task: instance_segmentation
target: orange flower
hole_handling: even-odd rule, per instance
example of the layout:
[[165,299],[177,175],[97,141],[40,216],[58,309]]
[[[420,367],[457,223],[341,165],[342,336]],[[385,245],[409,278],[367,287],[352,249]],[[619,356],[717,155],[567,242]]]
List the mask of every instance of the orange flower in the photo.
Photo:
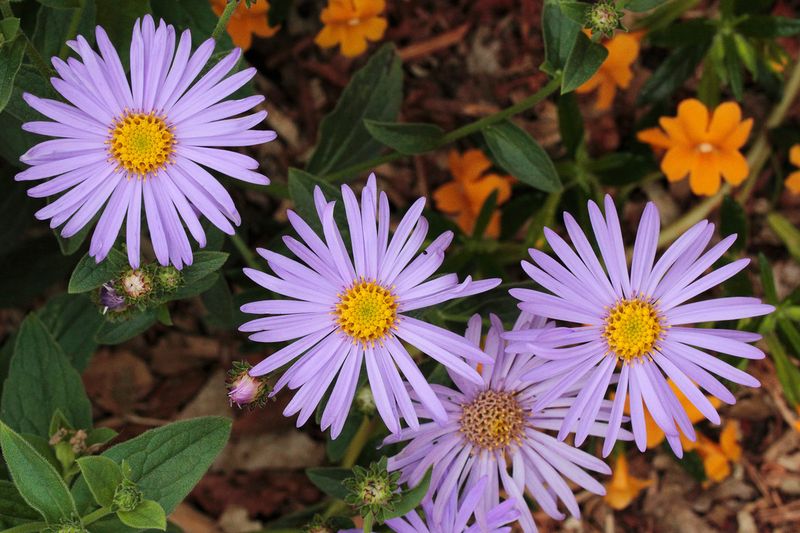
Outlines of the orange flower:
[[702,459],[706,476],[710,482],[719,482],[727,478],[731,473],[731,462],[740,462],[742,451],[739,441],[741,436],[737,421],[727,421],[723,427],[718,444],[703,435],[698,435],[697,442],[691,443],[682,437],[681,439],[687,451],[696,450]]
[[[800,195],[800,170],[790,173],[785,182],[785,186],[789,189],[792,194]],[[792,164],[797,167],[800,167],[800,144],[795,144],[790,150],[789,155],[789,159]]]
[[323,9],[320,17],[324,27],[315,38],[315,42],[325,49],[339,44],[341,53],[348,57],[354,57],[363,53],[367,47],[367,41],[376,41],[382,38],[387,27],[387,20],[379,15],[385,10],[385,0],[329,0],[328,7]]
[[707,107],[697,99],[687,99],[679,103],[677,117],[660,117],[661,128],[650,128],[637,133],[638,140],[649,144],[655,148],[667,149],[660,168],[670,181],[683,180],[689,173],[691,190],[698,195],[713,195],[720,189],[721,176],[732,185],[739,185],[749,174],[749,165],[739,150],[747,141],[753,122],[752,118],[742,121],[740,106],[734,102],[727,102],[718,106],[711,117]]
[[[497,206],[510,199],[512,178],[491,173],[483,174],[491,167],[491,163],[481,150],[471,149],[461,155],[454,150],[449,153],[449,167],[454,179],[435,190],[433,196],[437,209],[448,214],[457,215],[456,222],[465,233],[471,234],[473,230],[478,216],[487,198],[497,189]],[[485,232],[487,236],[497,238],[500,230],[500,213],[496,210],[491,216]]]
[[625,455],[621,453],[617,457],[611,480],[605,484],[606,492],[604,499],[609,506],[616,510],[621,510],[629,506],[632,501],[638,496],[639,492],[653,483],[653,480],[645,480],[634,477],[629,474],[628,464]]
[[595,106],[596,110],[606,110],[610,108],[616,94],[617,88],[625,89],[629,86],[633,76],[631,66],[638,56],[640,47],[641,32],[631,34],[621,33],[603,43],[608,51],[608,55],[597,72],[586,82],[575,91],[581,94],[590,92],[596,89],[598,90]]
[[[271,27],[268,23],[269,2],[265,0],[257,0],[249,9],[243,0],[233,13],[228,23],[227,30],[233,41],[234,45],[245,50],[249,49],[252,43],[252,34],[262,37],[271,37],[278,31],[280,27]],[[228,0],[211,0],[212,8],[218,17],[223,11]]]

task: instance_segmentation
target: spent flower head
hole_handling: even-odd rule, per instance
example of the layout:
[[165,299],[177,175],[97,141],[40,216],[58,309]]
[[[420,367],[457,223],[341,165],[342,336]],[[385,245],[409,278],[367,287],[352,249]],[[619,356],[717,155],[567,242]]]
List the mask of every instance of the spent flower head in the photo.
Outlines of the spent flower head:
[[112,283],[108,282],[102,285],[98,291],[97,296],[97,301],[103,309],[103,314],[105,314],[109,311],[116,312],[123,312],[126,308],[125,298],[117,292]]
[[154,287],[153,270],[149,265],[141,268],[131,269],[126,270],[118,279],[117,285],[121,289],[121,293],[125,299],[127,303],[133,305],[142,303],[150,297]]

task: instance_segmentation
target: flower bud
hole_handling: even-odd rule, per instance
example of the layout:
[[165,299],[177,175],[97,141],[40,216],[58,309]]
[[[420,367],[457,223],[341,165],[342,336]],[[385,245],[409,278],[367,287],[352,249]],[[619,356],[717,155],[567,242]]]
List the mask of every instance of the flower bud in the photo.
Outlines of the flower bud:
[[113,498],[113,507],[122,511],[133,511],[143,499],[143,495],[135,483],[125,478],[116,488]]
[[365,415],[370,416],[374,415],[377,411],[373,394],[368,384],[358,389],[355,396],[355,406],[358,411]]
[[368,469],[358,466],[353,467],[354,476],[343,481],[343,485],[348,489],[349,493],[345,501],[357,508],[360,513],[364,517],[371,514],[380,521],[392,511],[400,497],[398,481],[400,472],[387,472],[387,458],[383,456],[379,462],[373,462]]
[[240,408],[245,405],[254,405],[260,407],[264,405],[269,391],[269,387],[265,378],[250,376],[249,371],[252,366],[244,362],[235,362],[232,369],[229,371],[228,394],[231,405],[235,404]]
[[613,2],[609,0],[603,0],[592,5],[589,9],[587,15],[587,26],[595,33],[604,35],[607,37],[612,37],[616,29],[624,29],[622,23],[623,11],[617,9]]
[[181,272],[172,266],[165,267],[159,267],[156,274],[156,280],[160,289],[166,292],[171,292],[176,290],[181,284],[183,280]]

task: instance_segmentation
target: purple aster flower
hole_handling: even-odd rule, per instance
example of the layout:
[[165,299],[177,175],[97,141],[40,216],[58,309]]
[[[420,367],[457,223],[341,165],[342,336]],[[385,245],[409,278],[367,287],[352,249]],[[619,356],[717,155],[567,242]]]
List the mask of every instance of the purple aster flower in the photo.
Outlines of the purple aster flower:
[[[612,471],[604,462],[549,435],[544,431],[558,429],[564,415],[575,402],[583,383],[577,383],[544,409],[534,409],[537,399],[549,391],[550,382],[532,383],[524,378],[533,371],[538,372],[546,362],[529,353],[508,354],[503,336],[503,325],[492,315],[484,349],[492,358],[491,363],[483,363],[481,383],[475,383],[449,371],[456,389],[434,384],[434,390],[444,405],[448,418],[444,423],[431,422],[407,429],[387,438],[386,443],[409,441],[403,450],[389,460],[389,470],[401,470],[400,482],[414,486],[433,468],[428,496],[434,501],[432,519],[436,524],[445,516],[454,494],[468,494],[483,476],[488,476],[488,482],[476,506],[475,515],[479,524],[487,521],[491,511],[499,503],[501,489],[516,502],[520,524],[526,533],[537,530],[524,496],[525,491],[534,499],[545,513],[558,520],[566,517],[558,508],[559,498],[573,516],[580,516],[578,504],[564,477],[595,494],[605,494],[605,488],[583,469],[608,474]],[[522,313],[513,330],[533,328],[544,336],[555,329],[541,318]],[[611,412],[611,402],[604,402],[589,432],[594,435],[602,435]],[[472,345],[479,346],[481,335],[481,318],[476,315],[469,322],[465,337]],[[415,406],[421,418],[434,418],[424,404],[417,402]]]
[[519,513],[516,509],[516,501],[512,499],[506,500],[491,509],[486,515],[483,523],[475,522],[468,526],[488,482],[488,476],[484,476],[467,492],[460,502],[458,496],[455,492],[451,494],[443,514],[442,520],[438,522],[433,521],[433,503],[430,498],[426,498],[421,505],[425,520],[414,510],[401,518],[388,519],[385,523],[389,528],[398,533],[509,533],[512,527],[506,526],[518,518]]
[[[703,220],[680,237],[655,261],[659,230],[659,214],[654,204],[647,203],[635,240],[630,271],[628,269],[620,225],[612,198],[605,196],[605,218],[596,203],[588,202],[591,223],[605,270],[584,233],[569,214],[564,214],[565,226],[575,250],[553,231],[545,228],[546,239],[562,263],[537,250],[529,251],[535,264],[521,263],[531,278],[549,292],[524,289],[511,289],[522,310],[557,320],[579,324],[544,336],[538,330],[508,333],[511,352],[532,350],[548,361],[539,372],[556,379],[550,394],[541,397],[534,408],[539,410],[558,397],[559,391],[569,389],[579,380],[587,383],[564,419],[558,437],[562,439],[577,427],[576,445],[581,445],[613,379],[617,381],[611,420],[605,438],[603,453],[608,456],[617,438],[625,400],[629,398],[633,432],[640,451],[646,448],[645,407],[650,413],[679,457],[682,453],[678,430],[692,440],[696,437],[689,417],[666,381],[668,377],[705,417],[717,424],[721,421],[717,412],[698,386],[730,405],[736,399],[712,374],[742,385],[760,386],[755,378],[703,350],[709,350],[751,360],[765,357],[762,351],[748,343],[760,339],[758,334],[736,330],[687,327],[695,323],[733,320],[769,314],[774,308],[753,297],[729,297],[686,303],[740,272],[750,260],[738,260],[705,274],[735,240],[735,235],[725,238],[705,252],[715,226]],[[532,372],[528,379],[544,379]]]
[[310,417],[332,383],[336,380],[320,421],[323,430],[329,427],[334,438],[340,433],[355,393],[362,364],[366,364],[367,375],[378,412],[391,432],[400,430],[400,417],[413,427],[419,425],[401,374],[437,420],[447,420],[445,410],[401,341],[407,342],[468,381],[482,383],[479,374],[466,361],[488,361],[482,350],[455,334],[405,313],[488,290],[500,284],[498,279],[459,282],[454,273],[427,280],[444,261],[444,252],[454,236],[449,231],[439,236],[419,255],[429,225],[421,215],[425,202],[422,197],[411,206],[390,239],[389,233],[390,217],[388,198],[382,191],[379,197],[373,174],[362,192],[360,206],[353,191],[345,185],[342,190],[353,260],[334,221],[334,202],[328,202],[318,187],[313,194],[324,235],[322,239],[296,213],[288,211],[288,218],[301,240],[284,236],[285,245],[301,260],[297,261],[267,250],[257,250],[277,276],[246,268],[244,273],[264,288],[291,299],[268,300],[245,304],[241,309],[246,313],[274,315],[244,323],[239,330],[254,333],[249,339],[260,342],[294,341],[251,369],[252,376],[267,374],[299,358],[275,384],[275,393],[285,386],[299,390],[283,412],[288,417],[299,412],[298,427]]
[[27,191],[31,197],[60,196],[35,214],[39,220],[50,219],[53,229],[63,225],[61,236],[72,237],[99,214],[88,252],[99,262],[105,258],[115,241],[125,219],[128,260],[134,268],[139,266],[142,210],[157,259],[163,266],[172,263],[177,269],[192,262],[192,250],[183,225],[202,248],[207,241],[198,216],[202,215],[227,234],[235,233],[231,222],[238,225],[241,219],[228,192],[204,167],[246,182],[266,185],[270,180],[253,170],[259,166],[253,158],[218,147],[255,145],[275,139],[275,132],[250,130],[264,119],[266,111],[239,118],[231,118],[262,102],[263,95],[236,100],[223,100],[254,77],[253,67],[227,76],[241,58],[241,50],[236,48],[198,79],[214,50],[214,41],[210,38],[191,54],[191,33],[186,29],[178,40],[175,28],[161,20],[157,28],[149,15],[134,24],[130,55],[130,82],[105,31],[97,26],[96,39],[100,53],[94,52],[83,35],[67,43],[82,59],[51,59],[59,76],[51,79],[53,86],[67,103],[24,94],[27,104],[53,121],[35,121],[24,124],[23,130],[55,138],[38,144],[20,158],[31,167],[15,176],[18,181],[47,180]]

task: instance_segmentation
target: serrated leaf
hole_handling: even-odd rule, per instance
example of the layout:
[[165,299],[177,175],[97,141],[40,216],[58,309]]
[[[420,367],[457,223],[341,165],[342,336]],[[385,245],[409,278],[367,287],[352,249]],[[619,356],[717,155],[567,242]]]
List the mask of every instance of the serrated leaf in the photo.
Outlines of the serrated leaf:
[[335,107],[321,122],[319,132],[319,141],[307,166],[307,171],[313,175],[323,176],[375,157],[382,149],[382,144],[373,139],[363,122],[368,119],[384,122],[394,120],[398,114],[402,100],[402,70],[400,61],[391,44],[385,44],[373,55],[364,67],[357,71],[341,95]]
[[427,493],[431,481],[432,468],[430,468],[424,477],[417,486],[406,491],[402,492],[400,500],[395,505],[393,510],[385,519],[395,518],[403,516],[410,512],[418,506]]
[[5,424],[0,421],[0,444],[5,460],[14,482],[20,494],[29,505],[40,513],[48,523],[55,523],[64,518],[70,518],[77,513],[75,504],[65,483],[57,471],[24,439]]
[[365,120],[365,125],[372,137],[386,146],[406,155],[413,155],[430,151],[435,149],[442,143],[442,139],[445,133],[441,128],[433,124],[421,123],[406,123],[382,122],[371,120]]
[[102,507],[107,507],[112,505],[115,492],[117,488],[123,480],[122,470],[118,464],[109,458],[101,456],[91,456],[87,457],[80,457],[77,461],[82,476],[94,498],[96,503]]
[[[146,498],[154,500],[168,513],[187,495],[205,473],[226,443],[230,434],[231,420],[218,417],[204,417],[177,422],[148,431],[130,440],[112,447],[101,454],[117,463],[126,460],[131,469],[131,480],[135,482]],[[79,479],[72,490],[81,512],[91,505],[91,496],[86,484]]]
[[112,249],[104,260],[99,263],[92,257],[87,254],[80,261],[71,275],[68,286],[68,293],[81,293],[90,291],[98,288],[107,282],[114,279],[124,270],[128,267],[127,257],[123,253],[116,249]]
[[576,41],[568,57],[563,73],[561,93],[564,94],[573,91],[589,80],[600,67],[608,55],[608,50],[602,45],[594,42],[583,33],[579,33]]
[[540,190],[548,192],[555,192],[562,188],[559,177],[551,160],[542,147],[526,132],[509,121],[506,121],[486,127],[482,131],[484,137],[496,162],[505,170],[520,181]]
[[310,481],[319,489],[330,496],[342,500],[347,496],[349,491],[342,483],[346,479],[352,477],[353,473],[351,469],[334,467],[321,467],[317,468],[310,468],[306,469],[306,474]]
[[29,315],[22,324],[18,334],[8,376],[3,388],[0,412],[4,421],[16,431],[47,437],[52,416],[56,409],[60,409],[75,428],[89,429],[92,423],[91,406],[84,390],[80,375],[72,366],[51,334],[36,315]]
[[132,511],[118,511],[117,514],[121,522],[130,527],[141,529],[157,529],[162,531],[166,529],[166,516],[163,508],[157,502],[150,500],[144,500]]

